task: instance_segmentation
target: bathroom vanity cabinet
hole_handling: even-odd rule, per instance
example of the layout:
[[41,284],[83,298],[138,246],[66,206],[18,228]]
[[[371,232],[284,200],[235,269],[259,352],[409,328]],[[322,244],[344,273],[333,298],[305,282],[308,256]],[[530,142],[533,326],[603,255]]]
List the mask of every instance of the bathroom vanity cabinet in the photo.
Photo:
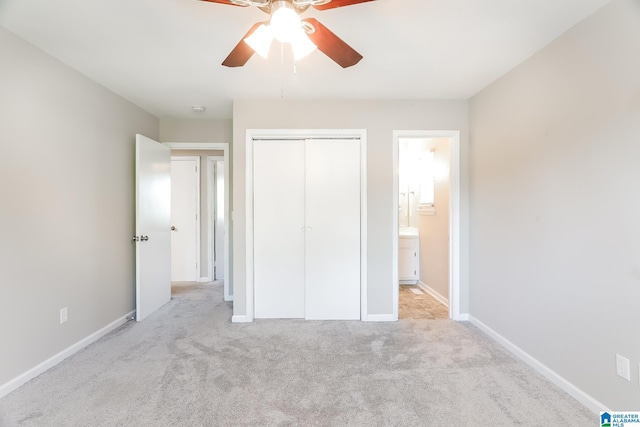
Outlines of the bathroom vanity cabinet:
[[400,284],[417,284],[419,280],[419,237],[417,228],[407,227],[400,230],[398,250],[399,259],[398,264],[398,271]]

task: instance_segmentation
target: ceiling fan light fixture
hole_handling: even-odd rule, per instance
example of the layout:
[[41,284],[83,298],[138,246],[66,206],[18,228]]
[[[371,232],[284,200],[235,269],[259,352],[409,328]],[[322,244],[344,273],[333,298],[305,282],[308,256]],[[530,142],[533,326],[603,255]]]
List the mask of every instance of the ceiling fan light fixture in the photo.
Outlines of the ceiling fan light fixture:
[[301,26],[295,33],[293,38],[291,39],[290,43],[293,51],[294,61],[297,61],[305,57],[318,48],[310,39]]
[[301,27],[301,21],[299,15],[293,8],[290,2],[284,1],[275,1],[273,4],[274,11],[270,21],[270,25],[274,38],[282,42],[290,42],[295,37],[297,32]]
[[243,40],[258,54],[266,60],[273,40],[273,35],[271,27],[263,24],[249,36]]

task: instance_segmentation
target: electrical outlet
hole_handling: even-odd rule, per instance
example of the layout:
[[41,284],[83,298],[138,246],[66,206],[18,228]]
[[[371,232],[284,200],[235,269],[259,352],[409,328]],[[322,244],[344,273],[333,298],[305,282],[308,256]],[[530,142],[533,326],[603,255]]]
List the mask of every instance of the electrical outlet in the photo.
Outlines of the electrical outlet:
[[60,310],[60,324],[62,324],[68,321],[68,309],[69,308],[65,307],[61,309]]
[[618,354],[616,354],[616,371],[617,375],[627,380],[627,381],[631,381],[630,374],[630,360]]

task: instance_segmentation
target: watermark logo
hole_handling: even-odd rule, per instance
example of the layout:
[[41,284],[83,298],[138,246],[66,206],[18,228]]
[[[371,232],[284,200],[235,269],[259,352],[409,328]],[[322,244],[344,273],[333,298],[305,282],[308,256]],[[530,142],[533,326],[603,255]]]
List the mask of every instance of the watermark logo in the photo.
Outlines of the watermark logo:
[[600,427],[640,427],[640,412],[600,412]]

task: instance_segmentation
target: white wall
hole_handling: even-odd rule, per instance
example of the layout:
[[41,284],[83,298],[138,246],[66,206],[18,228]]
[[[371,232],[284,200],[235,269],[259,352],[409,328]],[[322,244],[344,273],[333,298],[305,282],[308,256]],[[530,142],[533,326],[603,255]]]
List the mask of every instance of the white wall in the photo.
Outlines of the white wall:
[[[582,390],[613,410],[637,410],[640,394],[638,365],[640,361],[640,198],[637,187],[640,182],[640,3],[636,0],[616,0],[581,23],[471,100],[470,179],[470,313]],[[631,358],[631,383],[615,375],[615,353]]]
[[[0,27],[0,51],[3,55],[0,70],[0,220],[2,227],[0,246],[0,386],[68,347],[134,310],[134,247],[131,239],[134,232],[134,144],[136,132],[157,139],[158,122],[156,118],[8,32]],[[69,322],[59,325],[59,309],[69,307]]]
[[[247,129],[367,129],[368,214],[368,307],[370,315],[391,315],[393,311],[393,299],[392,266],[396,261],[392,256],[393,223],[392,213],[397,207],[393,199],[393,134],[393,130],[461,130],[462,171],[466,170],[468,113],[468,103],[464,101],[366,101],[292,100],[239,100],[234,102],[233,141],[233,205],[234,215],[233,230],[234,246],[233,250],[234,296],[234,315],[246,315],[245,240],[245,154]],[[462,294],[466,292],[466,224],[466,176],[463,171],[462,182]],[[464,313],[467,308],[467,301],[463,299],[461,307]]]

